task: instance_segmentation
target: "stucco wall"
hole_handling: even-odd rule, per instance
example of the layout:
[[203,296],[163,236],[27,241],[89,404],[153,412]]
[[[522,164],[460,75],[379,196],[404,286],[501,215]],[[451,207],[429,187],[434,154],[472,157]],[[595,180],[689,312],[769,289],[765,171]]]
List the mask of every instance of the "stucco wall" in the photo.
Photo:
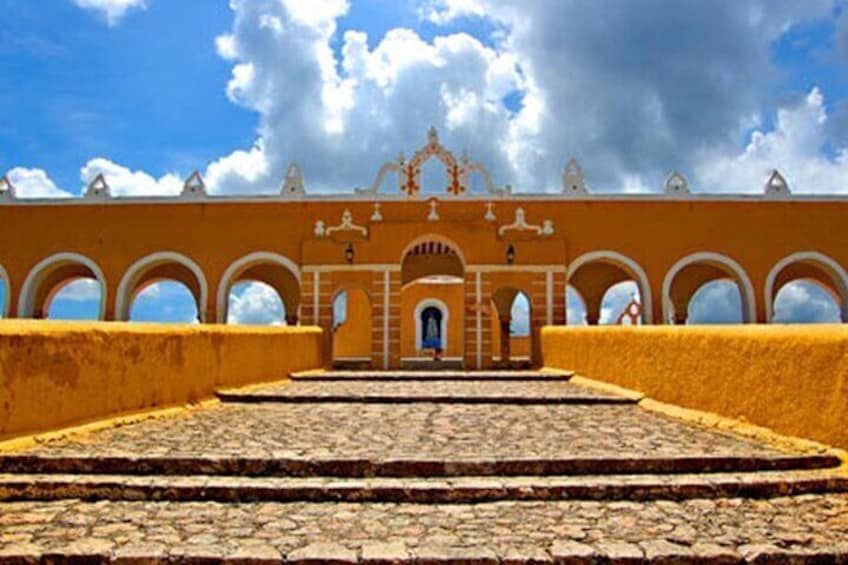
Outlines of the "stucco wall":
[[811,326],[758,326],[606,327],[583,328],[545,327],[542,332],[542,349],[545,366],[574,370],[585,376],[637,390],[661,401],[741,419],[782,433],[811,439],[842,448],[848,448],[848,327],[837,325]]
[[312,328],[273,328],[107,323],[75,323],[14,321],[0,321],[0,439],[60,428],[120,414],[195,401],[210,397],[216,388],[284,378],[289,372],[321,366],[321,332]]
[[347,308],[345,322],[336,328],[333,338],[333,358],[365,358],[370,359],[372,354],[372,309],[369,296],[361,288],[352,288],[347,291]]

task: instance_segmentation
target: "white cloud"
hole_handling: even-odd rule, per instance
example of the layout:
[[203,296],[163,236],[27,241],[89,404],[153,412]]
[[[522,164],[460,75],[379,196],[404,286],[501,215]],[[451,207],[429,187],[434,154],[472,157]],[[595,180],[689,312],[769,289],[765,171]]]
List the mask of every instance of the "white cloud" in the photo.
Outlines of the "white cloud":
[[738,286],[734,282],[727,280],[717,280],[706,283],[695,291],[691,299],[688,308],[687,324],[708,324],[741,323],[743,318],[741,296]]
[[66,300],[74,302],[82,302],[99,301],[101,297],[101,285],[97,280],[91,279],[78,279],[71,282],[65,286],[58,292],[54,298],[55,301],[62,300]]
[[283,325],[285,318],[284,306],[277,292],[271,287],[263,283],[254,282],[238,284],[232,291],[229,298],[228,317],[227,323],[236,324],[267,325]]
[[84,186],[99,174],[103,174],[110,187],[112,195],[121,196],[136,196],[143,195],[154,196],[175,195],[181,193],[183,182],[176,174],[170,173],[157,179],[143,171],[133,171],[123,166],[104,158],[96,158],[89,161],[81,170],[80,176]]
[[828,141],[828,117],[821,89],[813,88],[805,98],[794,105],[780,108],[777,113],[775,127],[770,131],[756,130],[751,134],[749,144],[740,152],[726,148],[708,153],[698,167],[697,172],[700,183],[715,190],[739,192],[762,192],[765,181],[771,170],[778,168],[787,178],[793,192],[845,192],[848,187],[848,147],[838,147],[831,157],[824,152]]
[[841,313],[838,303],[830,293],[815,282],[803,280],[797,280],[786,285],[778,292],[774,306],[774,321],[778,323],[820,323],[824,322],[837,323],[841,322]]
[[441,25],[447,24],[460,17],[477,16],[481,16],[485,15],[486,11],[484,3],[478,0],[452,0],[448,1],[436,0],[431,0],[424,3],[419,9],[419,17],[430,21],[436,24]]
[[130,9],[146,9],[146,0],[72,0],[76,5],[81,8],[96,12],[103,17],[109,26],[113,26],[117,25]]
[[21,167],[12,168],[8,173],[9,179],[15,187],[16,196],[20,198],[60,198],[71,197],[70,193],[57,187],[44,170],[40,169],[29,169]]

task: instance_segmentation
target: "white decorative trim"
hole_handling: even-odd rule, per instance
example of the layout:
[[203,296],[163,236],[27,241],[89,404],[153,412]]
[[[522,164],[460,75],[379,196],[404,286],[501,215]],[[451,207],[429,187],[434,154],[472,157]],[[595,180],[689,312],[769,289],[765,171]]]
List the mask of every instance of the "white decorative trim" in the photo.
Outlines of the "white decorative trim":
[[670,323],[675,312],[670,297],[670,289],[675,277],[681,270],[690,265],[703,262],[720,264],[730,270],[740,290],[742,301],[743,323],[754,323],[756,319],[756,301],[753,286],[749,277],[741,265],[731,258],[725,255],[713,252],[697,252],[686,256],[677,261],[667,273],[663,281],[662,292],[663,323]]
[[416,306],[414,312],[414,316],[416,332],[416,351],[421,351],[423,348],[423,337],[421,333],[421,328],[420,317],[424,309],[431,307],[435,307],[441,311],[442,315],[441,326],[442,350],[447,352],[448,346],[448,323],[449,311],[445,302],[435,298],[427,298],[420,301]]
[[467,265],[466,272],[521,272],[544,273],[550,272],[557,273],[566,273],[566,267],[560,264],[556,265],[535,265],[483,264]]
[[202,323],[206,322],[206,309],[208,301],[208,284],[202,269],[192,260],[186,256],[177,252],[169,251],[163,251],[150,254],[138,260],[129,267],[120,281],[117,294],[115,316],[117,321],[128,321],[130,317],[130,311],[135,294],[129,295],[136,292],[135,279],[149,267],[167,263],[177,263],[189,269],[195,277],[200,287],[200,295],[197,306],[198,320]]
[[766,320],[771,323],[774,313],[774,303],[773,298],[774,285],[776,278],[784,268],[794,263],[812,263],[821,268],[830,276],[840,299],[840,309],[843,321],[848,321],[848,274],[844,268],[833,259],[821,253],[814,251],[804,251],[794,253],[781,259],[769,272],[764,288],[764,293]]
[[111,191],[110,187],[102,173],[99,173],[88,185],[84,194],[84,198],[88,200],[109,200],[111,196]]
[[579,268],[591,262],[599,261],[612,263],[630,272],[639,288],[640,298],[643,305],[643,322],[647,324],[653,323],[652,297],[650,283],[645,271],[636,261],[620,253],[610,250],[600,250],[583,254],[570,263],[567,270],[567,284],[570,284],[570,279]]
[[431,198],[428,203],[430,210],[427,217],[427,221],[431,222],[435,222],[441,220],[437,210],[439,202],[437,198]]
[[588,190],[585,183],[584,174],[582,168],[576,159],[572,157],[567,164],[562,176],[562,193],[569,196],[584,196],[588,194]]
[[401,265],[381,264],[349,264],[345,263],[342,264],[303,265],[302,269],[303,273],[331,272],[342,271],[352,272],[373,271],[383,272],[384,271],[401,271]]
[[[546,274],[546,325],[553,325],[553,306],[554,282],[553,273],[549,271]],[[529,296],[528,301],[529,303]]]
[[95,278],[100,284],[101,288],[100,303],[98,319],[105,320],[107,297],[107,288],[106,279],[100,267],[91,259],[81,254],[70,252],[61,252],[50,256],[40,262],[30,270],[22,286],[18,304],[18,318],[32,318],[35,312],[34,295],[39,276],[51,266],[57,263],[76,263],[85,266],[94,274]]
[[207,194],[206,185],[199,171],[195,170],[185,181],[179,198],[186,200],[201,200],[205,198]]
[[520,207],[515,210],[515,219],[513,223],[508,225],[502,225],[498,230],[498,235],[503,236],[506,231],[530,231],[534,232],[538,235],[551,236],[554,232],[553,224],[551,220],[544,220],[542,225],[531,225],[527,223],[524,209]]
[[690,194],[688,182],[682,174],[673,170],[665,180],[663,187],[664,194],[668,196],[684,196]]
[[486,212],[483,218],[488,222],[493,222],[497,219],[493,209],[495,204],[492,202],[486,202]]
[[374,223],[378,223],[383,221],[383,217],[380,209],[382,204],[376,201],[373,206],[374,210],[371,217],[370,216],[370,221]]
[[352,214],[349,209],[345,209],[342,214],[341,223],[337,226],[335,226],[324,228],[324,223],[320,221],[316,222],[315,233],[317,237],[327,236],[328,238],[333,232],[352,231],[360,232],[363,236],[367,237],[368,231],[365,227],[354,224]]
[[[234,283],[233,278],[239,273],[247,268],[256,264],[267,263],[278,265],[291,273],[300,284],[301,278],[301,273],[298,265],[288,258],[276,253],[265,251],[257,251],[246,255],[233,262],[225,271],[220,280],[218,285],[216,305],[217,309],[217,323],[227,323],[227,319],[229,304],[229,295]],[[285,316],[292,316],[291,312],[286,311]]]
[[384,273],[383,319],[383,367],[385,370],[389,370],[390,360],[390,347],[389,324],[390,314],[389,310],[390,306],[390,271],[386,270]]
[[306,195],[305,184],[305,178],[303,173],[297,163],[292,162],[289,166],[281,187],[280,193],[283,198],[301,198]]
[[475,287],[476,321],[476,365],[477,369],[482,369],[482,284],[482,273],[478,271],[475,276]]
[[11,300],[12,290],[11,279],[8,273],[2,265],[0,265],[0,279],[5,284],[4,293],[4,299],[0,309],[0,318],[8,318],[11,305]]

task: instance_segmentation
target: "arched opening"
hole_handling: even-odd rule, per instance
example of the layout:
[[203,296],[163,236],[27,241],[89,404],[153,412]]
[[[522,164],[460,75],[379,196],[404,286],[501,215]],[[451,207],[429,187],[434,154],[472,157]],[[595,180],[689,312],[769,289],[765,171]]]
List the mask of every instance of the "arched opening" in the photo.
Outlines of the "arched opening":
[[[145,257],[137,261],[127,270],[119,286],[116,304],[116,316],[117,320],[190,322],[195,321],[206,322],[207,291],[208,287],[204,274],[198,265],[186,256],[172,252],[160,252]],[[194,317],[186,299],[189,295],[194,308]],[[141,299],[140,305],[135,304]]]
[[[690,255],[679,260],[668,272],[663,283],[663,317],[668,323],[679,324],[687,323],[690,303],[698,290],[708,283],[721,280],[730,281],[737,287],[740,298],[740,320],[745,323],[755,322],[755,299],[750,279],[742,267],[731,258],[713,252],[705,252]],[[719,291],[708,289],[704,292],[715,293]]]
[[340,290],[335,296],[333,302],[333,357],[334,365],[339,368],[361,368],[370,366],[372,351],[372,309],[370,296],[364,289],[357,287],[351,287]]
[[743,322],[742,303],[742,296],[736,283],[728,279],[718,279],[706,283],[695,291],[688,305],[686,323],[690,325],[697,324],[731,324]]
[[226,324],[256,325],[272,325],[277,326],[286,325],[286,309],[278,293],[273,287],[264,283],[255,281],[241,281],[231,287],[228,300]]
[[[417,239],[403,252],[401,263],[401,318],[400,322],[401,360],[403,366],[411,368],[431,368],[435,364],[440,367],[462,367],[464,351],[464,315],[465,287],[464,283],[465,263],[457,245],[444,238],[434,235]],[[433,310],[423,311],[429,307],[437,308],[441,317]],[[435,334],[432,325],[431,320],[436,321]],[[431,339],[426,339],[429,330]]]
[[568,282],[583,303],[585,322],[589,325],[597,325],[601,323],[615,323],[620,311],[634,298],[641,303],[641,323],[652,323],[652,300],[649,282],[644,271],[638,263],[622,254],[612,251],[599,251],[585,254],[577,258],[568,267]]
[[[99,266],[87,257],[73,253],[59,253],[42,261],[31,270],[23,285],[18,307],[19,317],[43,319],[49,316],[52,305],[60,292],[64,298],[57,304],[58,308],[53,311],[53,318],[90,319],[103,320],[105,315],[106,297],[105,278]],[[68,307],[69,298],[76,299],[79,304],[78,308]]]
[[11,295],[10,280],[7,271],[0,264],[0,319],[9,317]]
[[783,285],[774,298],[771,322],[788,324],[823,323],[840,323],[844,321],[841,303],[841,297],[833,289],[817,280],[807,279],[797,279]]
[[533,348],[531,323],[532,317],[531,302],[527,292],[511,287],[505,287],[497,290],[493,295],[492,302],[492,360],[496,365],[517,368],[524,368],[529,367],[531,361]]
[[[634,322],[626,315],[629,305],[635,302],[641,306],[642,302],[638,286],[634,281],[630,280],[617,283],[609,287],[604,294],[601,302],[601,306],[599,324],[604,325],[622,324],[626,325]],[[635,323],[640,324],[643,320],[637,319]]]
[[100,283],[93,279],[81,278],[62,282],[58,285],[47,299],[44,308],[47,319],[56,320],[100,320],[100,305],[102,294]]
[[586,305],[584,300],[579,291],[573,285],[567,285],[566,290],[566,324],[574,326],[583,326],[587,325],[586,314]]
[[177,281],[164,279],[153,279],[138,287],[131,299],[128,320],[134,322],[161,323],[199,323],[199,317],[196,299],[191,289],[183,283]]
[[273,289],[281,302],[286,324],[291,325],[297,325],[301,293],[300,288],[300,272],[298,267],[293,261],[281,255],[269,252],[255,252],[241,258],[232,263],[224,273],[218,286],[217,307],[217,315],[219,323],[229,320],[229,309],[232,302],[232,291],[235,286],[246,282],[259,283]]
[[794,323],[837,322],[848,320],[848,276],[842,266],[828,256],[817,252],[808,251],[795,253],[779,261],[768,275],[765,288],[766,312],[768,320],[780,323]]

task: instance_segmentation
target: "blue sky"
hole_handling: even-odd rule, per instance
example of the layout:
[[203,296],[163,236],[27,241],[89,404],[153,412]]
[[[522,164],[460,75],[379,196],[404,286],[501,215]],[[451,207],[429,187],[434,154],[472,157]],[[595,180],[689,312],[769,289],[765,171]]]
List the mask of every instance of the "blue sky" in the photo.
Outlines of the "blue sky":
[[[274,192],[291,160],[300,163],[312,192],[347,191],[370,183],[381,161],[419,146],[429,125],[438,126],[444,143],[488,165],[498,185],[511,184],[518,191],[554,191],[567,158],[578,156],[594,189],[606,191],[657,191],[669,169],[682,170],[695,191],[759,192],[770,168],[781,168],[795,193],[845,192],[848,173],[848,22],[844,0],[695,0],[683,3],[670,0],[571,2],[556,0],[250,0],[0,0],[7,33],[0,47],[0,172],[8,171],[21,196],[77,196],[86,182],[101,171],[118,194],[173,194],[192,170],[199,169],[214,193]],[[174,286],[140,301],[138,318],[192,319],[195,314],[183,293]],[[268,289],[245,287],[235,293],[248,321],[270,322],[282,316]],[[96,311],[91,287],[66,288],[54,305],[56,317],[85,317]],[[733,310],[733,293],[728,289],[703,293],[707,311]],[[815,288],[786,299],[820,304],[828,298]],[[612,292],[613,311],[629,299],[632,289]],[[830,316],[817,305],[797,315],[798,319]]]

